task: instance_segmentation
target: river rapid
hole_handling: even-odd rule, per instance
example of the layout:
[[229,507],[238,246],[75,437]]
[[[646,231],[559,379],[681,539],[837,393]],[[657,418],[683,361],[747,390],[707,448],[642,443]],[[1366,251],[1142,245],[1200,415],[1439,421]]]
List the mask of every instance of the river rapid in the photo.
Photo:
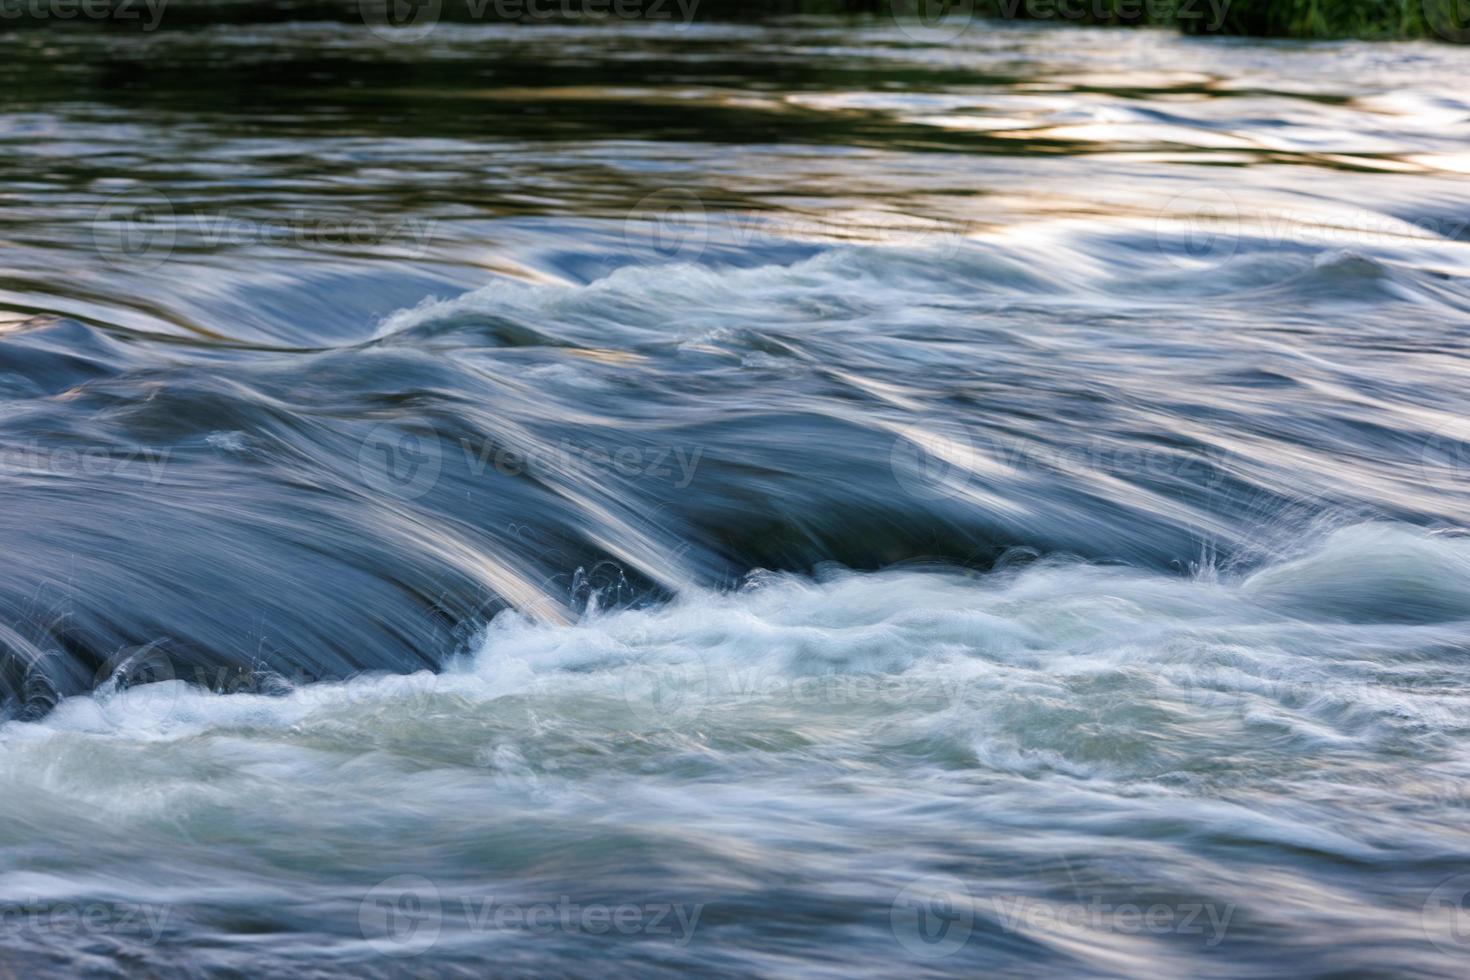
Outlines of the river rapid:
[[0,549],[0,976],[523,976],[1464,977],[1470,958],[1470,424],[1466,381],[1470,310],[1470,50],[1450,44],[1194,40],[1171,33],[975,23],[962,33],[869,19],[688,25],[678,22],[550,26],[443,23],[421,37],[304,21],[121,33],[64,29],[0,34]]

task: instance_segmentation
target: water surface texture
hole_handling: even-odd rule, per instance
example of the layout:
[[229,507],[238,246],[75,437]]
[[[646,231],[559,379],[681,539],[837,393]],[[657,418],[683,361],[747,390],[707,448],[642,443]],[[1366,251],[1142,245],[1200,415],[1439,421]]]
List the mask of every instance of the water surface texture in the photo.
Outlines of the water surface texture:
[[415,41],[325,22],[116,32],[54,29],[0,35],[0,549],[0,976],[532,976],[1463,977],[1470,965],[1470,428],[1466,379],[1470,310],[1470,51],[1453,45],[1241,42],[1156,32],[975,25],[959,36],[884,23],[802,20],[765,25],[443,25]]

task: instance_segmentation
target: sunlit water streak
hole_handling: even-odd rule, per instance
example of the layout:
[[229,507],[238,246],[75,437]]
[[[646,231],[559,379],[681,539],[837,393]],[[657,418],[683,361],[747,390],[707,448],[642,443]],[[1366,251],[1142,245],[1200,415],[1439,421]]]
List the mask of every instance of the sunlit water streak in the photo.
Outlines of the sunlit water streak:
[[[1463,976],[1470,741],[1464,659],[1470,640],[1470,426],[1466,420],[1468,54],[1455,46],[1210,42],[1151,32],[976,27],[955,41],[878,26],[808,21],[771,26],[523,28],[447,25],[409,45],[322,23],[113,35],[48,30],[0,39],[0,412],[0,540],[11,559],[0,597],[0,971],[183,975],[310,971],[323,975],[654,974],[1113,976]],[[88,928],[58,926],[70,909],[96,913]]]

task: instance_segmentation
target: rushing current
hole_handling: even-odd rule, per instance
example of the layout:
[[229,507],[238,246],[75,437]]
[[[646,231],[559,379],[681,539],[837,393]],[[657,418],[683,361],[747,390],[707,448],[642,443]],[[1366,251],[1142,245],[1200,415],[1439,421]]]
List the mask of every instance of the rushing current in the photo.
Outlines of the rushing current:
[[451,25],[401,39],[340,22],[0,34],[0,976],[554,976],[1437,977],[1470,973],[1470,97],[1470,48],[1416,43],[1274,43],[977,22],[961,34],[882,21],[795,20],[763,24]]

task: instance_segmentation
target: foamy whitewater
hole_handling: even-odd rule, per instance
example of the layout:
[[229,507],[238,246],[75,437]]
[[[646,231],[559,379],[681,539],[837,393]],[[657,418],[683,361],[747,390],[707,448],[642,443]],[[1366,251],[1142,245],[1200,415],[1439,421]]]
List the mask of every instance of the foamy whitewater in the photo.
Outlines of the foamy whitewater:
[[1465,379],[1470,306],[1467,51],[1451,45],[1206,41],[1157,32],[976,25],[959,37],[885,23],[814,20],[776,25],[537,27],[447,24],[409,44],[315,23],[113,34],[0,35],[0,161],[8,273],[0,282],[0,729],[0,978],[53,976],[1464,977],[1470,958],[1470,437]]

